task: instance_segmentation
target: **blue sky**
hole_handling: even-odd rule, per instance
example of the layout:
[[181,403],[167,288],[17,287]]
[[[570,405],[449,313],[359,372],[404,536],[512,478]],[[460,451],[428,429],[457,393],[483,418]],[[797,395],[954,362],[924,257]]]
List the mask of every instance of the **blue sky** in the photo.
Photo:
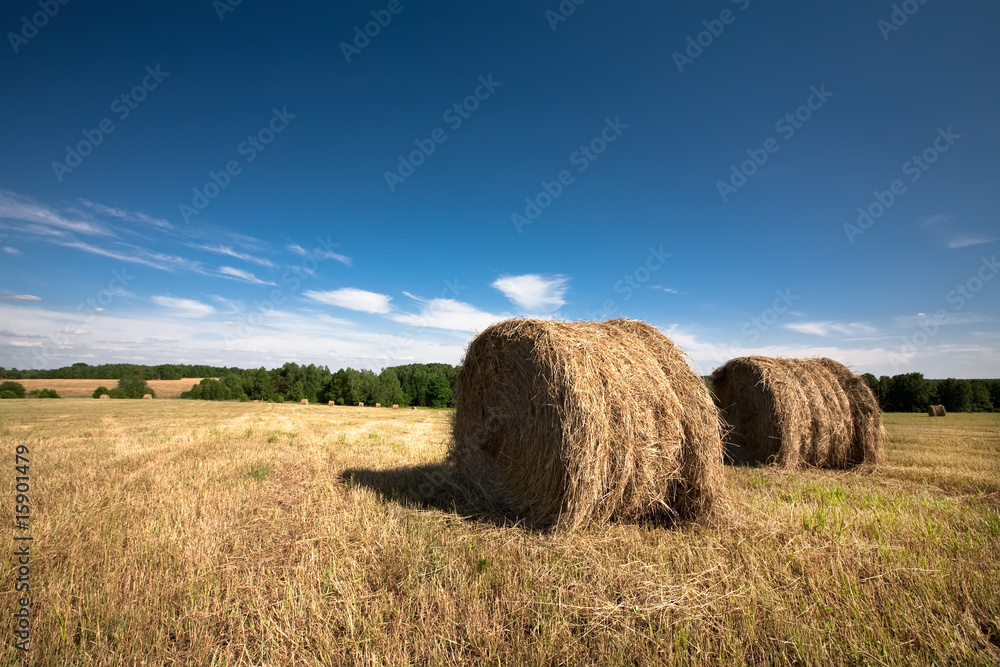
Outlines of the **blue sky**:
[[0,113],[0,366],[54,367],[78,361],[276,366],[286,361],[374,368],[409,362],[459,362],[469,339],[491,321],[527,315],[575,320],[625,316],[653,322],[683,347],[703,374],[740,355],[829,356],[876,375],[920,371],[929,377],[1000,377],[1000,282],[997,278],[1000,119],[1000,5],[967,1],[799,3],[743,0],[693,4],[580,2],[422,3],[408,0],[274,5],[208,0],[160,5],[8,1],[0,12],[0,80],[5,102]]

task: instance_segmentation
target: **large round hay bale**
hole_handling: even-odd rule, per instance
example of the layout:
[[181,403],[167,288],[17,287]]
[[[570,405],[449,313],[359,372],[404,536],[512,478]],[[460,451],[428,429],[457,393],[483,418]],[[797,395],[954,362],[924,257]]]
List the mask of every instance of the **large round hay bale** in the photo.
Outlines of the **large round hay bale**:
[[661,517],[671,519],[707,516],[723,497],[722,448],[717,411],[702,379],[691,370],[680,351],[659,331],[643,323],[624,320],[605,322],[565,322],[513,319],[490,326],[471,342],[456,383],[456,407],[449,458],[466,487],[515,512],[532,524],[568,530],[608,521]]
[[940,416],[946,416],[947,413],[945,407],[942,405],[930,405],[928,408],[928,415],[933,417]]
[[727,455],[735,461],[775,463],[789,468],[803,464],[824,467],[841,468],[864,463],[879,463],[884,437],[880,410],[872,392],[865,382],[846,367],[830,359],[794,359],[759,357],[743,357],[731,360],[713,372],[713,385],[723,419],[731,427],[725,439]]

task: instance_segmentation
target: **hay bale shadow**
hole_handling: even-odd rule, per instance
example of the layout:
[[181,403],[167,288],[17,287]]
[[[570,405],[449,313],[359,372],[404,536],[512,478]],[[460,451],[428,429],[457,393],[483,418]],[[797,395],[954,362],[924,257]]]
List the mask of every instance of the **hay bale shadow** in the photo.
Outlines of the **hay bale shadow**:
[[463,520],[472,522],[485,523],[498,527],[525,526],[524,519],[507,508],[497,506],[465,489],[456,480],[453,469],[444,463],[379,470],[358,468],[348,469],[342,472],[339,480],[349,486],[368,488],[378,494],[387,502],[394,502],[406,507],[423,510],[444,512],[456,515]]

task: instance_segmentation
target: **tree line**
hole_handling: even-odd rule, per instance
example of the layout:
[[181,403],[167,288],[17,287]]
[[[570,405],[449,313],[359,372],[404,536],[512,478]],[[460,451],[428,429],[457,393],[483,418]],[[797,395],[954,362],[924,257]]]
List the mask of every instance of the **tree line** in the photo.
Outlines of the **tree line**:
[[929,405],[943,404],[948,412],[987,412],[1000,411],[1000,380],[965,380],[959,379],[931,380],[925,379],[921,373],[909,373],[892,376],[883,376],[876,378],[873,374],[867,373],[861,376],[872,390],[884,412],[925,412]]
[[222,374],[216,379],[207,378],[181,394],[181,398],[209,400],[258,400],[278,402],[304,400],[325,403],[331,401],[339,405],[373,404],[434,407],[454,407],[454,384],[460,367],[443,364],[414,364],[384,368],[378,375],[371,370],[341,369],[333,373],[325,366],[286,364],[280,368],[269,370],[264,368],[243,370]]
[[116,380],[127,377],[140,377],[144,380],[179,380],[186,377],[194,378],[217,377],[227,373],[242,371],[236,367],[229,368],[204,365],[167,364],[153,366],[132,364],[112,364],[90,365],[83,362],[60,368],[44,370],[24,370],[0,368],[0,379],[16,380],[21,379],[99,379]]

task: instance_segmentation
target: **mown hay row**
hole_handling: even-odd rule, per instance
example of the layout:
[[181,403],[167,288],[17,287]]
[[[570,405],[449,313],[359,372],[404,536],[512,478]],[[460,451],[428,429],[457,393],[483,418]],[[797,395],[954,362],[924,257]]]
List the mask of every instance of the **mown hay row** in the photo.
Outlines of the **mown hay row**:
[[727,455],[735,461],[775,463],[787,467],[806,465],[837,468],[880,461],[884,434],[879,406],[866,383],[846,367],[830,359],[793,359],[758,357],[732,359],[713,373],[713,387],[723,419],[731,428],[725,440]]
[[449,457],[466,489],[482,495],[538,526],[571,529],[612,521],[657,517],[671,519],[709,516],[723,498],[722,449],[717,411],[704,384],[671,341],[651,326],[625,319],[606,322],[563,322],[513,319],[489,327],[470,343],[456,386],[456,409]]

